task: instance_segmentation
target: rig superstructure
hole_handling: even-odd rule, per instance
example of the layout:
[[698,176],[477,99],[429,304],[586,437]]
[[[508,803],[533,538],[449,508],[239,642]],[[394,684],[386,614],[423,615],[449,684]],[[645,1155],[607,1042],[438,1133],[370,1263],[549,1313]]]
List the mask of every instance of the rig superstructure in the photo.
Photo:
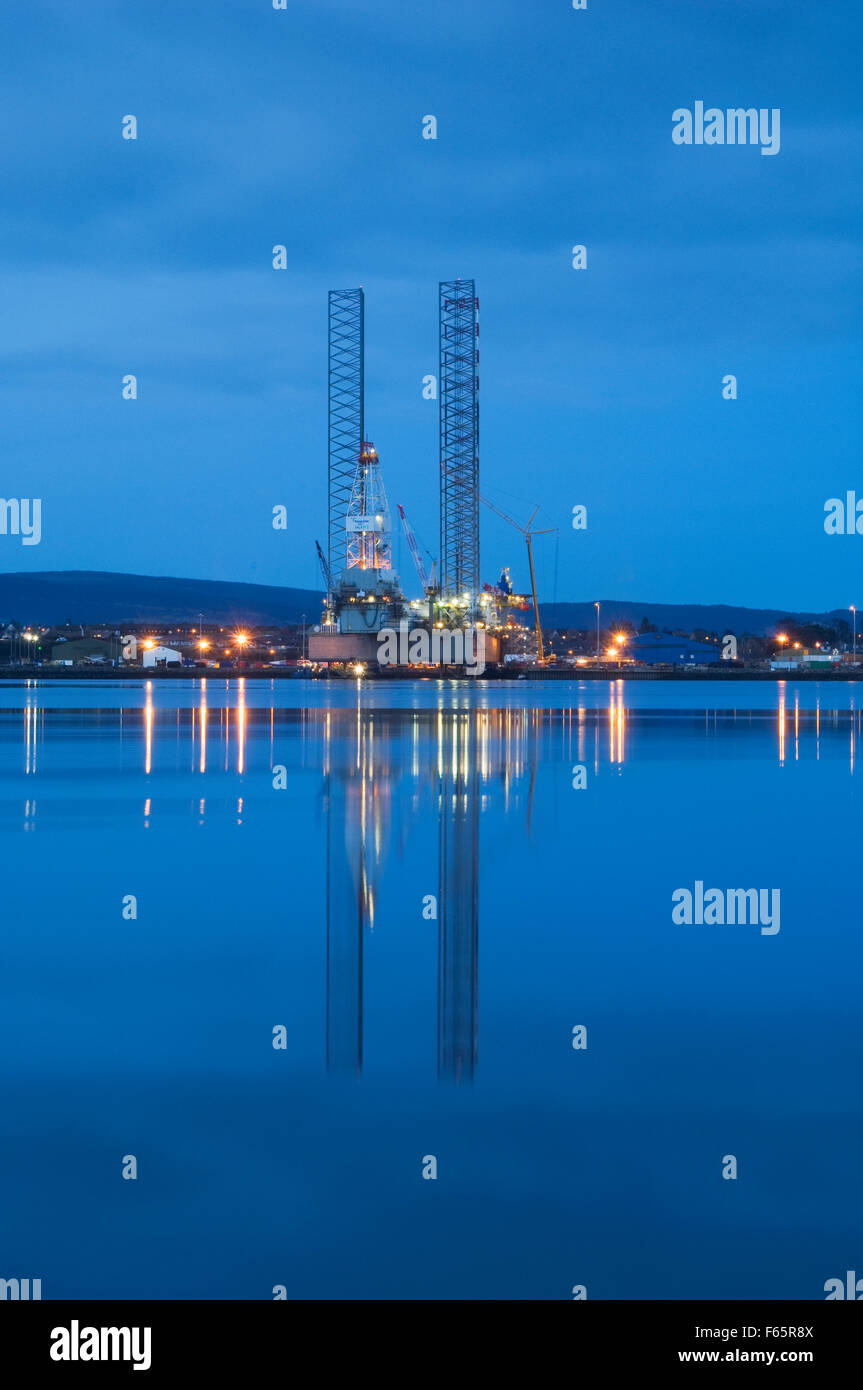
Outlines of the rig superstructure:
[[479,529],[479,457],[479,304],[473,279],[441,281],[438,288],[439,354],[438,400],[439,412],[440,560],[429,576],[402,506],[398,510],[423,592],[422,600],[407,600],[392,565],[392,525],[378,452],[365,433],[365,296],[362,288],[329,292],[329,374],[328,532],[326,554],[317,546],[326,589],[323,618],[318,631],[309,638],[309,655],[313,660],[335,664],[374,662],[381,630],[424,625],[452,629],[482,628],[491,647],[487,661],[499,659],[500,610],[526,606],[508,587],[483,585],[480,578]]

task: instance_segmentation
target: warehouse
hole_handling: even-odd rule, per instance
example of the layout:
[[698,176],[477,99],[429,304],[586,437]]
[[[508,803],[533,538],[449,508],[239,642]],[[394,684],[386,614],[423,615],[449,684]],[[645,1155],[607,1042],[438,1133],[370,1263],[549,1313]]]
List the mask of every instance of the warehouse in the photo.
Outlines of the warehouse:
[[626,645],[627,654],[635,661],[649,664],[700,665],[718,663],[721,659],[721,647],[719,643],[704,642],[684,637],[677,637],[670,633],[640,633],[630,638]]

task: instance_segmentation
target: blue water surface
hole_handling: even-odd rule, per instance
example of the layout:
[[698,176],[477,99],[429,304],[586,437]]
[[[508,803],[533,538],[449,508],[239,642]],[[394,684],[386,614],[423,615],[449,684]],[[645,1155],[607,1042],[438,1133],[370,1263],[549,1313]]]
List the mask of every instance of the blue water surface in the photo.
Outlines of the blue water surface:
[[[592,1299],[824,1298],[824,1280],[862,1267],[859,785],[860,697],[853,684],[657,682],[324,682],[214,681],[25,681],[0,684],[0,815],[3,879],[0,949],[1,1277],[42,1278],[44,1298],[270,1299],[280,1285],[291,1299],[569,1299],[576,1284]],[[781,926],[674,924],[671,893],[695,885],[781,889]],[[587,1028],[587,1048],[572,1048],[576,1026]],[[738,1177],[722,1178],[733,1154]]]

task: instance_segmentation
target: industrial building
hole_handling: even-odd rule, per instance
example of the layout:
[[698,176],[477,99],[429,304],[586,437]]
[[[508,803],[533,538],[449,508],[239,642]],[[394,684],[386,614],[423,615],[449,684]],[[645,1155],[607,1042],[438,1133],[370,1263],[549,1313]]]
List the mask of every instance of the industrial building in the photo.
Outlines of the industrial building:
[[634,635],[628,639],[626,645],[627,654],[635,661],[650,664],[695,665],[713,664],[721,662],[721,648],[719,644],[700,641],[663,632],[650,632]]
[[156,645],[149,647],[145,645],[142,657],[142,664],[144,668],[152,668],[172,666],[181,666],[183,658],[180,651],[161,645]]

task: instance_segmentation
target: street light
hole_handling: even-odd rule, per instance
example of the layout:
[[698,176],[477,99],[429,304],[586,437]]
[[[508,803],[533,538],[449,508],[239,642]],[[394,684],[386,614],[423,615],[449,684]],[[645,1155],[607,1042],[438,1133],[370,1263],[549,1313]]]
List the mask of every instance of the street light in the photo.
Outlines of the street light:
[[852,647],[853,654],[856,658],[856,606],[852,605],[849,608],[853,615],[853,649]]
[[600,602],[596,600],[595,605],[596,611],[596,621],[597,625],[596,632],[596,655],[597,663],[599,663],[600,657]]

